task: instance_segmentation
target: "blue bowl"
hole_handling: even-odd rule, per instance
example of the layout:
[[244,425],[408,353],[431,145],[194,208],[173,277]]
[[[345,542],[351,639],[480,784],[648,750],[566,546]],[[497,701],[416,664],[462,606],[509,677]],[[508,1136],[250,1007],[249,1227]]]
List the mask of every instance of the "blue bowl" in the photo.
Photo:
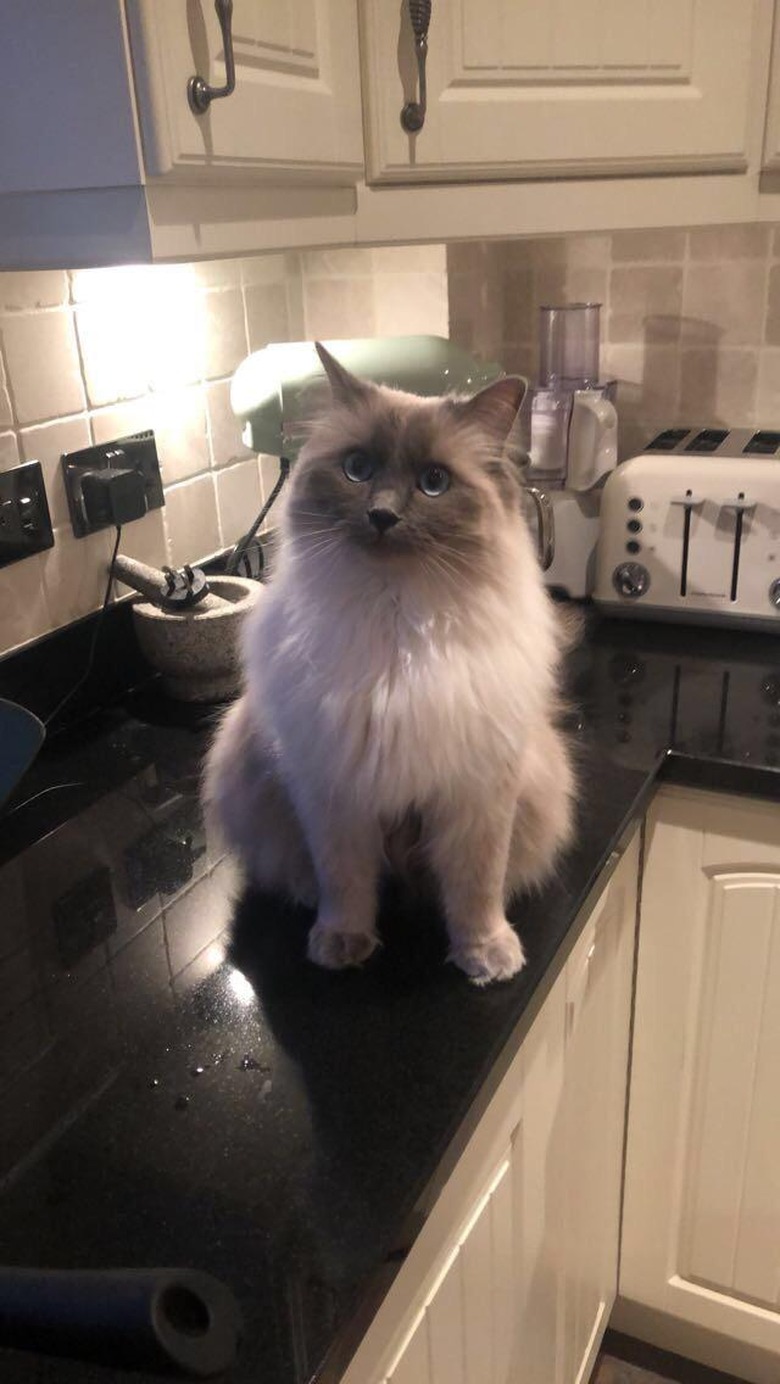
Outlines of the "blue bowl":
[[19,705],[0,698],[0,808],[10,795],[36,756],[45,739],[45,726],[35,715]]

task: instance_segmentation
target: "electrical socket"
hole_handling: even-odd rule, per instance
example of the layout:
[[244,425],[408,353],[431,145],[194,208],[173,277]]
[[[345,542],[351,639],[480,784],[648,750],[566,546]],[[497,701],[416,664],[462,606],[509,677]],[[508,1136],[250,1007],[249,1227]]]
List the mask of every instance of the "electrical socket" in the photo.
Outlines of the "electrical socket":
[[113,521],[108,518],[97,519],[88,513],[83,486],[84,476],[111,468],[137,470],[143,478],[147,511],[164,506],[164,497],[154,433],[150,430],[141,433],[121,438],[62,455],[61,462],[73,533],[77,537],[83,537],[100,529],[111,527]]
[[54,541],[41,464],[35,460],[0,472],[0,568],[52,547]]

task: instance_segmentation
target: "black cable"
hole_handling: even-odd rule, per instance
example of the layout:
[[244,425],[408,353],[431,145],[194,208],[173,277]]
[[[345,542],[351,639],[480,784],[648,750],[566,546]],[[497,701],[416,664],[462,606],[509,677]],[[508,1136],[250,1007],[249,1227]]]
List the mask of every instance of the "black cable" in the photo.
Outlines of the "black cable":
[[280,466],[279,475],[271,492],[252,525],[245,535],[236,543],[226,563],[226,574],[234,574],[238,572],[241,563],[249,546],[254,539],[263,521],[278,497],[290,470],[290,462],[288,458],[280,457]]
[[118,552],[122,531],[121,526],[116,526],[116,537],[112,554],[103,601],[95,623],[90,644],[86,666],[80,678],[43,721],[44,725],[47,729],[63,709],[83,686],[88,679],[93,669],[98,639],[103,623],[110,596],[113,579],[113,565]]

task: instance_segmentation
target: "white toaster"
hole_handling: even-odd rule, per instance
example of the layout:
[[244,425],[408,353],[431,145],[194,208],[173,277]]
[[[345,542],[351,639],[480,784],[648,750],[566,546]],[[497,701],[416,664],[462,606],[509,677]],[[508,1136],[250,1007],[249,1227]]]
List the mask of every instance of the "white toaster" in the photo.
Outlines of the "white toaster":
[[601,504],[594,598],[609,614],[701,623],[732,623],[780,631],[780,430],[679,429],[663,431],[645,452],[619,465],[605,483]]

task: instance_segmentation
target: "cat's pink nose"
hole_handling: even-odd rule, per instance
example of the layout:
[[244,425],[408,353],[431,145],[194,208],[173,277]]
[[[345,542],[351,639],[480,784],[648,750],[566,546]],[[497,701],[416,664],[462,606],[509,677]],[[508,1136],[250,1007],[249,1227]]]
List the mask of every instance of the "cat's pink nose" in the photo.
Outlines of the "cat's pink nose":
[[380,534],[384,534],[388,530],[397,524],[400,520],[400,516],[390,509],[384,508],[372,508],[367,511],[367,516],[371,524]]

